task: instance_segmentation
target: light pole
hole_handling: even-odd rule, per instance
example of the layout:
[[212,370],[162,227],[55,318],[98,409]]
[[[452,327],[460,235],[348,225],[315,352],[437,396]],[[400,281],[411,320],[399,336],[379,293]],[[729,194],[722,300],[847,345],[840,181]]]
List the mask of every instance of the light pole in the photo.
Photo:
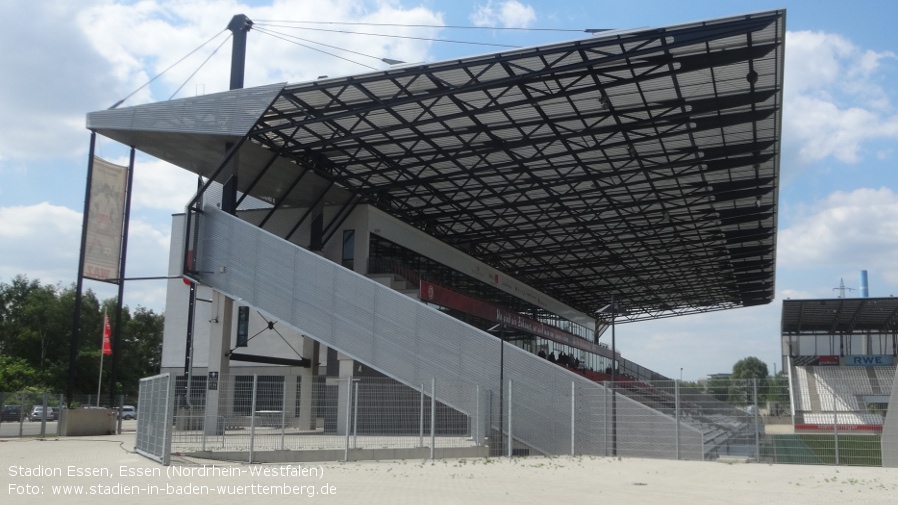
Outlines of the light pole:
[[683,369],[684,368],[680,367],[680,380],[681,384],[683,380]]

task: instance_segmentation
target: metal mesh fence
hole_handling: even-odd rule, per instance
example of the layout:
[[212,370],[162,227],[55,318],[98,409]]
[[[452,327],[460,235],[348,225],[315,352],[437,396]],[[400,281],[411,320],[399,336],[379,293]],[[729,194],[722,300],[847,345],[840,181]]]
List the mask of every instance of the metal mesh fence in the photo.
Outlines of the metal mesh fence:
[[141,412],[138,416],[137,430],[135,448],[138,453],[166,465],[170,462],[172,439],[173,399],[173,386],[170,374],[163,374],[141,379],[139,386]]
[[[483,428],[487,424],[447,406],[433,397],[434,381],[413,388],[387,378],[307,378],[305,382],[296,376],[230,375],[219,377],[215,389],[204,390],[201,397],[194,388],[191,405],[179,392],[174,420],[173,450],[185,453],[196,452],[230,459],[265,460],[269,451],[304,451],[314,453],[325,459],[348,459],[360,451],[423,449],[425,456],[432,455],[431,449],[483,447]],[[421,455],[419,451],[404,453],[409,457]],[[481,407],[482,416],[488,415],[488,408]]]
[[[612,397],[610,386],[583,387],[581,380],[572,380],[562,387],[509,380],[498,394],[484,386],[460,387],[431,380],[412,388],[389,378],[316,378],[303,380],[294,376],[231,375],[219,377],[213,389],[193,390],[191,403],[187,404],[186,381],[180,380],[174,420],[173,450],[213,457],[264,462],[271,451],[303,451],[309,453],[298,458],[347,459],[384,456],[395,457],[420,457],[552,454],[577,454],[704,459],[702,432],[683,418],[664,415],[622,393]],[[458,402],[473,407],[470,411],[460,411],[440,401],[444,390]],[[559,441],[551,446],[533,446],[532,440]],[[530,433],[539,425],[547,433]]]
[[[132,415],[126,414],[123,418],[119,409],[126,405],[130,407],[136,404],[136,398],[129,398],[122,396],[114,397],[111,401],[108,395],[74,395],[68,404],[64,394],[45,392],[20,392],[8,393],[0,392],[0,438],[25,437],[54,437],[63,435],[61,419],[66,409],[103,409],[112,410],[110,414],[119,418],[116,429],[120,433],[122,429],[121,420],[129,420]],[[136,407],[129,411],[136,417]]]
[[[189,388],[186,379],[166,374],[142,380],[139,401],[119,397],[116,405],[107,405],[109,397],[75,396],[70,405],[78,409],[135,406],[138,450],[164,462],[171,450],[242,461],[270,461],[273,453],[292,451],[297,460],[339,460],[369,458],[413,458],[550,454],[576,454],[702,460],[736,458],[767,463],[882,466],[882,422],[888,416],[886,395],[890,394],[896,367],[875,367],[864,375],[876,383],[850,386],[836,382],[840,375],[803,366],[790,383],[788,374],[754,380],[713,380],[700,384],[683,384],[673,380],[646,382],[627,380],[584,387],[579,379],[553,385],[509,380],[501,390],[501,405],[497,386],[441,383],[432,379],[412,387],[388,378],[336,378],[269,375],[228,375],[211,384],[206,376],[194,377]],[[0,393],[0,437],[58,436],[59,414],[68,406],[60,393]],[[441,402],[443,391],[471,409],[462,411]],[[534,447],[530,440],[553,440],[553,446]],[[547,433],[529,433],[538,425]],[[793,380],[801,372],[804,381]]]
[[18,392],[16,393],[0,393],[0,437],[21,437],[34,436],[38,437],[57,436],[59,427],[58,422],[60,414],[65,405],[63,395],[46,393]]

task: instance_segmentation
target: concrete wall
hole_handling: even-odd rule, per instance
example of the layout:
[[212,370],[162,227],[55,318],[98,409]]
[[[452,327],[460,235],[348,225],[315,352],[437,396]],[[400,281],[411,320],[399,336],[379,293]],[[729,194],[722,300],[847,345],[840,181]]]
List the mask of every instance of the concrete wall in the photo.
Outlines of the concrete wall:
[[116,430],[116,412],[112,409],[62,409],[59,431],[59,436],[86,436],[114,434]]

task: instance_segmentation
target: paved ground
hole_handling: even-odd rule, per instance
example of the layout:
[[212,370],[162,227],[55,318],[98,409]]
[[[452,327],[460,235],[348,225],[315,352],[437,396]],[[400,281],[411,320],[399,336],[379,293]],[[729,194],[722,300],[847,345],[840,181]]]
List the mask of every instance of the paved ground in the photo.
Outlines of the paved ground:
[[133,452],[134,433],[113,436],[55,439],[0,439],[0,504],[40,503],[93,504],[129,494],[127,504],[266,503],[288,493],[323,502],[346,504],[513,504],[586,503],[641,504],[801,504],[816,505],[858,503],[869,505],[898,503],[898,470],[878,468],[780,465],[579,457],[358,462],[348,463],[330,462],[296,465],[257,465],[204,461],[175,456],[171,467],[163,467]]

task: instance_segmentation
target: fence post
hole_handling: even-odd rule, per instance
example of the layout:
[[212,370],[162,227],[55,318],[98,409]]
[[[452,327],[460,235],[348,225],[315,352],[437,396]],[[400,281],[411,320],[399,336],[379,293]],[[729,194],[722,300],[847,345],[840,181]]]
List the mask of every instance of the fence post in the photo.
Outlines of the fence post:
[[424,411],[425,393],[425,389],[424,383],[420,383],[420,404],[419,427],[419,447],[424,447],[423,437],[424,433]]
[[125,398],[123,393],[122,395],[119,395],[119,400],[117,420],[117,434],[122,434],[122,426],[123,418],[122,414],[124,405]]
[[24,433],[23,430],[24,424],[24,420],[27,414],[25,404],[25,394],[20,392],[19,397],[19,432],[18,437],[22,438]]
[[835,392],[832,393],[833,399],[833,409],[834,427],[833,431],[834,435],[834,448],[835,464],[838,465],[840,464],[839,445],[838,422],[837,412],[836,397]]
[[251,400],[250,425],[250,434],[249,457],[248,463],[252,464],[253,462],[255,417],[257,396],[258,374],[253,374],[253,387]]
[[574,456],[575,454],[575,415],[576,411],[575,404],[575,383],[576,382],[572,381],[571,386],[571,455]]
[[358,449],[357,441],[358,407],[359,383],[354,381],[353,386],[354,405],[353,408],[353,440],[352,445],[354,449]]
[[608,408],[608,391],[607,382],[603,382],[604,389],[603,398],[603,413],[604,417],[603,428],[603,440],[604,454],[607,458],[608,454],[608,427],[609,423]]
[[45,437],[45,433],[48,408],[48,395],[45,391],[42,396],[42,400],[43,412],[41,421],[40,436],[41,438]]
[[475,387],[475,410],[474,433],[474,438],[475,444],[479,445],[481,443],[480,430],[480,425],[481,421],[480,416],[480,392],[479,383]]
[[435,378],[436,377],[432,378],[431,399],[431,423],[430,434],[431,438],[430,449],[430,459],[433,460],[435,452],[435,420],[436,416],[435,383]]
[[[204,398],[201,412],[202,418],[202,422],[200,426],[202,432],[201,449],[204,453],[206,451],[207,435],[208,430],[206,425],[209,421],[208,412],[207,414],[208,404]],[[192,400],[190,400],[190,390],[188,386],[187,399],[187,410],[189,418],[189,423],[191,423],[195,420],[199,423],[197,412],[197,407],[192,404]],[[222,440],[224,440],[226,434],[227,426],[223,425],[222,428]],[[189,386],[192,377],[188,375],[187,380]],[[225,380],[222,376],[221,380],[222,388],[225,383]],[[208,391],[208,382],[205,389]],[[215,422],[217,422],[217,415],[215,418]]]
[[513,403],[512,398],[512,381],[513,380],[509,379],[508,384],[508,448],[507,455],[510,459],[513,455],[513,430],[512,407]]
[[675,428],[676,432],[675,436],[676,456],[677,461],[681,459],[680,434],[680,420],[681,416],[680,407],[680,391],[679,387],[680,385],[679,381],[675,379]]
[[759,435],[760,431],[759,422],[759,409],[757,393],[757,388],[759,379],[755,378],[753,381],[753,393],[754,407],[753,411],[754,415],[755,441],[756,456],[755,458],[756,462],[760,462],[760,444]]
[[57,410],[57,419],[56,436],[58,437],[60,433],[61,429],[61,422],[62,410],[65,405],[64,402],[64,394],[59,394]]
[[281,419],[281,450],[285,450],[285,437],[286,419],[287,397],[287,381],[292,376],[285,376],[282,385],[282,401],[281,410],[282,414]]
[[346,411],[345,428],[344,461],[348,461],[350,438],[352,403],[352,376],[346,376],[347,384],[346,394],[347,400]]

